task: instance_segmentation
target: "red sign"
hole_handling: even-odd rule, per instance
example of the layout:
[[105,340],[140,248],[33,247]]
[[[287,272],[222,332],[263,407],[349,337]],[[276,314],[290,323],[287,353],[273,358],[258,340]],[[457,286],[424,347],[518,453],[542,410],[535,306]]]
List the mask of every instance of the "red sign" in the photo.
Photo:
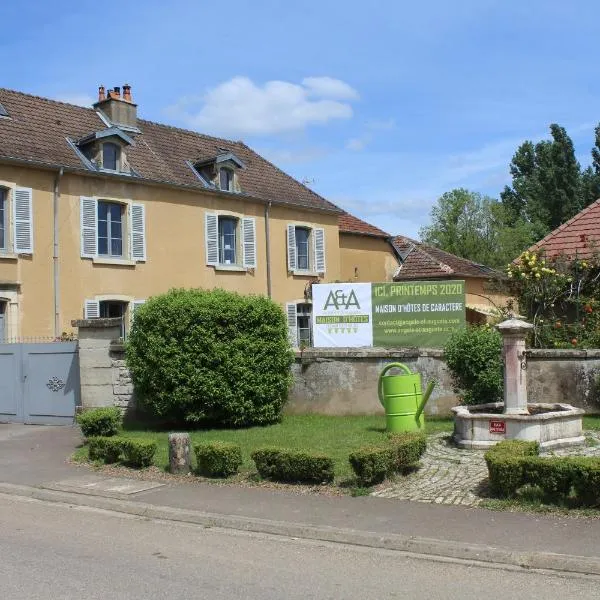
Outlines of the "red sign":
[[500,420],[490,420],[489,423],[489,432],[492,433],[498,433],[505,434],[506,432],[506,424],[504,421]]

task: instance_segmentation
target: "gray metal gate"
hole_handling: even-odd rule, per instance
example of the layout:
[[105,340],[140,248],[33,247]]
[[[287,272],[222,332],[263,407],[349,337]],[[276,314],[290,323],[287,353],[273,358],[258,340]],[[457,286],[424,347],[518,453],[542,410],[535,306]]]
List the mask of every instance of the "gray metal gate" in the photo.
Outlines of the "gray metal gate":
[[53,342],[51,343],[32,343],[0,344],[0,422],[8,422],[34,424],[51,424],[60,425],[73,423],[75,408],[80,402],[80,387],[77,342]]

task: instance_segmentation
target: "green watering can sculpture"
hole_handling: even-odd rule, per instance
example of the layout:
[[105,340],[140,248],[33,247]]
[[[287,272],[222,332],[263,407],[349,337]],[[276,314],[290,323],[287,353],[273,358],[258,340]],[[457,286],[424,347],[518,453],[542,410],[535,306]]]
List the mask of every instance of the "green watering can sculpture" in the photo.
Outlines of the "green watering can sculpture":
[[[384,367],[379,377],[378,388],[379,399],[385,410],[386,416],[386,431],[391,432],[407,432],[423,430],[424,424],[424,416],[423,411],[435,386],[435,381],[431,381],[428,385],[424,395],[422,395],[421,375],[417,373],[412,373],[408,367],[401,363],[390,363]],[[405,374],[397,375],[388,375],[387,372],[394,368],[402,370]]]

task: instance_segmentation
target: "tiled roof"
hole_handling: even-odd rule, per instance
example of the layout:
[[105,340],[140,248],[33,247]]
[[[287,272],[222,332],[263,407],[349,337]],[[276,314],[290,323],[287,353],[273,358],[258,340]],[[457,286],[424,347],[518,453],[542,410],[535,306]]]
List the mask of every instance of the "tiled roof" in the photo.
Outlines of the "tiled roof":
[[547,257],[554,257],[558,255],[563,255],[568,258],[588,258],[600,250],[600,199],[584,209],[568,221],[553,231],[540,241],[530,248],[530,250],[538,250],[543,248]]
[[394,280],[439,278],[451,276],[468,277],[503,277],[501,273],[493,269],[477,263],[454,255],[434,247],[422,243],[403,236],[397,236],[391,241],[402,258],[400,266],[394,276]]
[[[127,149],[128,162],[141,179],[206,190],[186,162],[205,157],[214,157],[225,149],[235,154],[246,166],[237,172],[243,193],[255,198],[312,209],[340,212],[340,209],[280,170],[243,143],[209,136],[144,120],[138,119],[137,125],[142,134],[133,134],[135,144]],[[78,139],[93,132],[105,129],[106,125],[92,108],[86,108],[0,88],[0,101],[11,118],[0,118],[0,160],[9,159],[56,168],[62,167],[72,171],[86,171],[85,167],[65,138]]]
[[339,218],[339,229],[341,233],[345,233],[367,235],[377,237],[388,238],[391,236],[382,230],[348,213],[344,212]]

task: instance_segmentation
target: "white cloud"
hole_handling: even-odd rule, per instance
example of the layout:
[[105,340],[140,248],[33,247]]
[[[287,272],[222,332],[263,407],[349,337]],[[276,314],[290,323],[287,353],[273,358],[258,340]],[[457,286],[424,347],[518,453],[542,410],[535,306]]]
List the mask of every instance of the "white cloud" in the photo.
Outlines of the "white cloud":
[[56,100],[67,103],[87,107],[91,107],[97,100],[97,98],[94,98],[88,94],[78,94],[76,93],[72,94],[63,94],[56,97]]
[[348,84],[341,80],[329,77],[308,77],[303,79],[302,84],[309,92],[310,95],[318,97],[332,98],[350,100],[357,100],[359,97],[358,92]]
[[[166,109],[169,115],[200,131],[232,136],[276,134],[301,130],[310,125],[324,124],[334,119],[348,119],[352,117],[353,111],[350,103],[337,100],[344,89],[353,90],[346,84],[338,80],[327,78],[306,78],[302,85],[281,81],[270,81],[261,86],[256,84],[247,77],[238,76],[209,90],[201,97],[185,97]],[[318,88],[319,99],[310,99],[315,97]],[[311,87],[306,86],[305,81],[311,82]]]

